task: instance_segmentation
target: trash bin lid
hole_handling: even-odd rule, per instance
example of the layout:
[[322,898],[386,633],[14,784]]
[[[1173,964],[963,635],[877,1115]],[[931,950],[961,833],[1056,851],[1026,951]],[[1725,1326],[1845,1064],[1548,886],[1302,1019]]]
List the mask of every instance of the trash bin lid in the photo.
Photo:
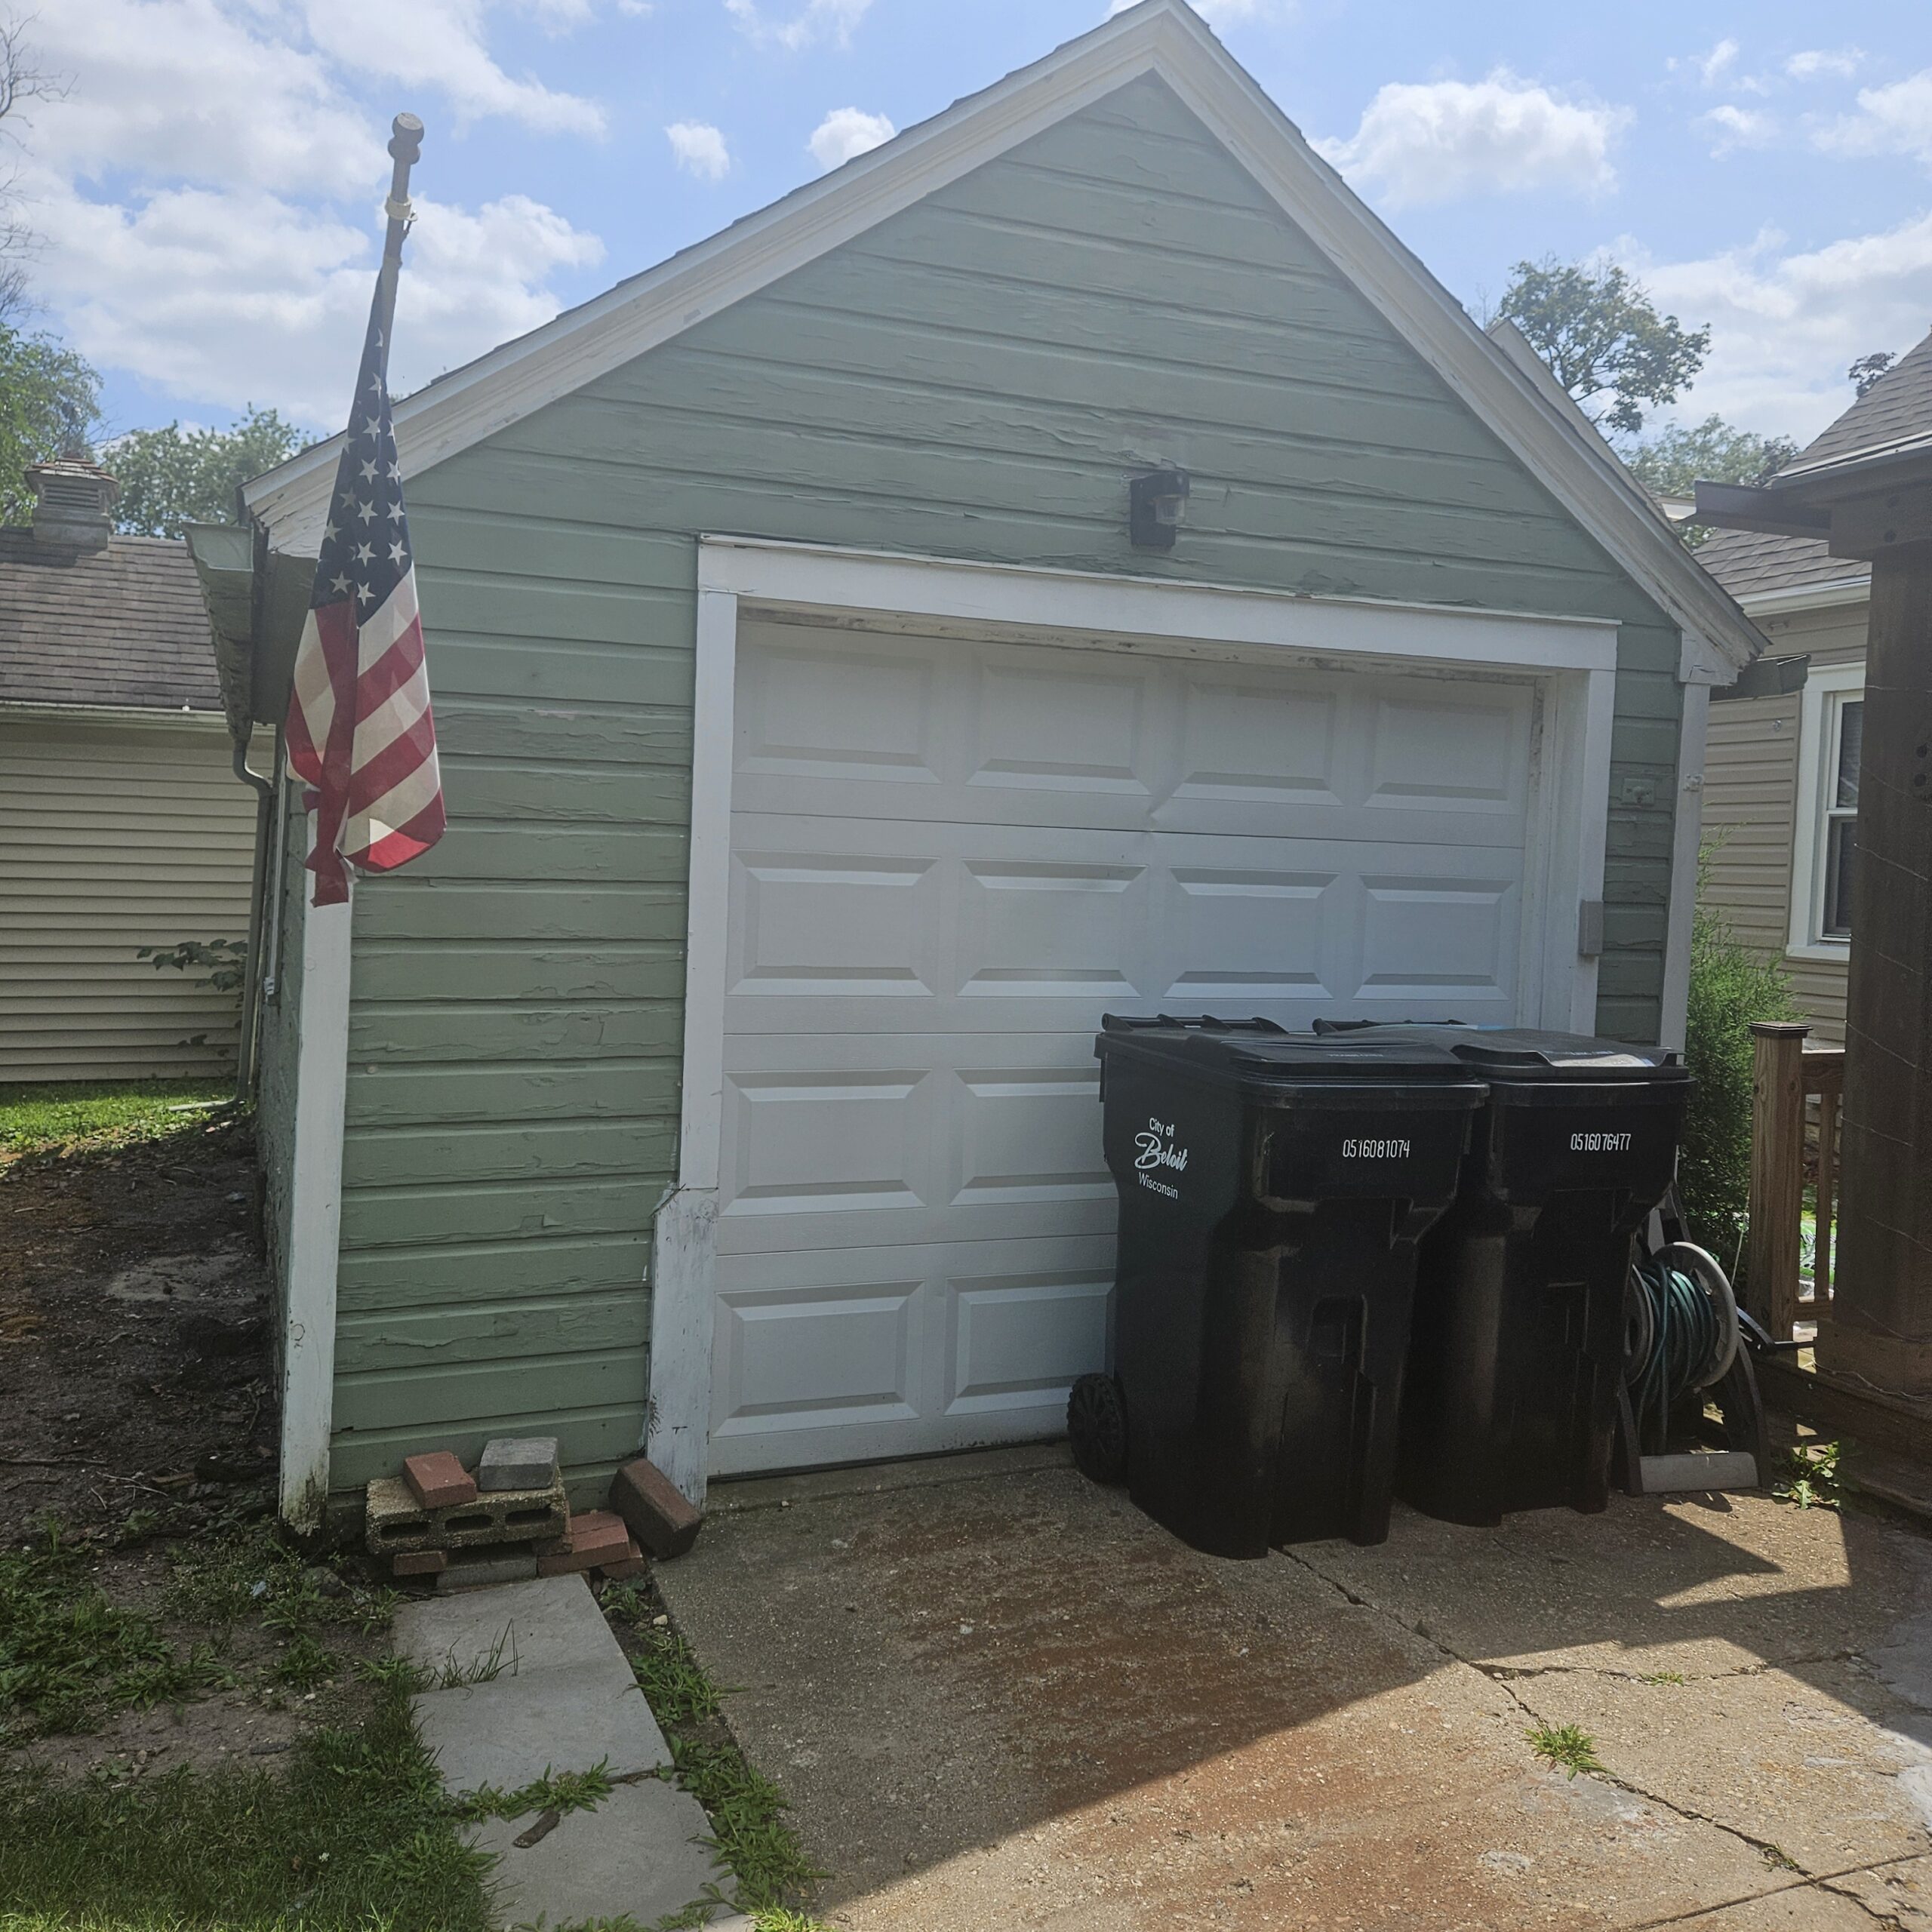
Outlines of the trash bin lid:
[[1690,1073],[1675,1051],[1591,1036],[1536,1029],[1464,1026],[1456,1024],[1400,1022],[1317,1022],[1314,1023],[1319,1037],[1336,1039],[1402,1037],[1437,1044],[1469,1069],[1491,1081],[1611,1084],[1625,1081],[1666,1084],[1689,1081]]
[[1409,1029],[1329,1033],[1291,1033],[1266,1020],[1224,1022],[1207,1017],[1184,1019],[1104,1015],[1095,1051],[1100,1058],[1121,1052],[1158,1061],[1195,1078],[1232,1081],[1248,1088],[1343,1084],[1359,1087],[1411,1084],[1463,1085],[1474,1090],[1478,1075],[1439,1041],[1422,1036],[1423,1029]]

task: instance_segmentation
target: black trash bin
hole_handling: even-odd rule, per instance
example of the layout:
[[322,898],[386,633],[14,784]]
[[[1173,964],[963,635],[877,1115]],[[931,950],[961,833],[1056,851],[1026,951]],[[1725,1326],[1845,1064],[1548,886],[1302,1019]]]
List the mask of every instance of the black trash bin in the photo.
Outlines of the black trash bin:
[[1673,1053],[1584,1036],[1524,1029],[1340,1026],[1331,1038],[1399,1037],[1441,1045],[1488,1085],[1455,1204],[1430,1230],[1421,1247],[1404,1403],[1397,1493],[1424,1512],[1458,1523],[1494,1525],[1508,1512],[1566,1505],[1587,1513],[1607,1506],[1632,1238],[1671,1184],[1691,1077]]
[[1120,1197],[1113,1375],[1076,1384],[1069,1413],[1076,1457],[1091,1475],[1117,1475],[1124,1428],[1124,1472],[1134,1502],[1195,1547],[1223,1556],[1259,1557],[1279,1543],[1341,1535],[1367,1544],[1386,1537],[1418,1238],[1450,1203],[1483,1088],[1444,1048],[1400,1039],[1324,1040],[1257,1023],[1109,1017],[1099,1038],[1106,1152]]

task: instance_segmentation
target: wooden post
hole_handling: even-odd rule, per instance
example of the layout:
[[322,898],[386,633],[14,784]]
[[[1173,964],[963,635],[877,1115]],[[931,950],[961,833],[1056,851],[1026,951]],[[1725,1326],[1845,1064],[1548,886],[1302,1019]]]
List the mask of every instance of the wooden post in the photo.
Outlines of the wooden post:
[[1842,1085],[1835,1080],[1823,1085],[1820,1091],[1819,1137],[1814,1229],[1814,1317],[1821,1325],[1829,1319],[1831,1291],[1836,1145]]
[[1789,1340],[1796,1316],[1800,1272],[1804,1124],[1803,1047],[1810,1027],[1798,1023],[1755,1023],[1752,1025],[1755,1054],[1746,1279],[1747,1306],[1777,1340]]

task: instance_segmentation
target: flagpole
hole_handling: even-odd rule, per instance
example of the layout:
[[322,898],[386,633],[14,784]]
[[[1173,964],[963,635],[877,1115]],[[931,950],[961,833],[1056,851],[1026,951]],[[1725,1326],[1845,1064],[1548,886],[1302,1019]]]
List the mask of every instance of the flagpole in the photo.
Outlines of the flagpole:
[[403,242],[414,215],[408,194],[411,172],[420,155],[424,134],[423,123],[406,111],[395,116],[388,150],[394,162],[390,192],[384,208],[388,220],[377,290],[377,312],[380,331],[380,363],[386,380]]

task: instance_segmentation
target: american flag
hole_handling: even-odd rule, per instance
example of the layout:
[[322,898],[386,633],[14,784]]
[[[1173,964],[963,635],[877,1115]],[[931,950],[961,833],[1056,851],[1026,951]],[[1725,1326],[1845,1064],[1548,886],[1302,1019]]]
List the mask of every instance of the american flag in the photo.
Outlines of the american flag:
[[312,788],[306,804],[318,814],[308,869],[315,875],[314,906],[340,904],[348,899],[348,868],[386,872],[417,857],[441,838],[445,822],[410,537],[390,411],[380,297],[368,325],[357,390],[324,530],[311,605],[297,655],[286,735],[289,765]]

